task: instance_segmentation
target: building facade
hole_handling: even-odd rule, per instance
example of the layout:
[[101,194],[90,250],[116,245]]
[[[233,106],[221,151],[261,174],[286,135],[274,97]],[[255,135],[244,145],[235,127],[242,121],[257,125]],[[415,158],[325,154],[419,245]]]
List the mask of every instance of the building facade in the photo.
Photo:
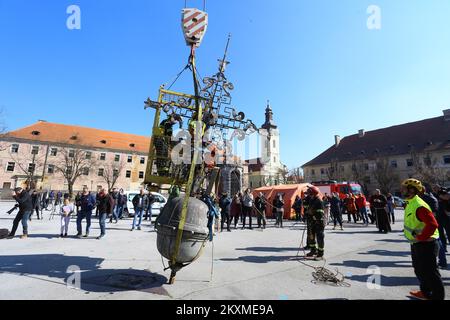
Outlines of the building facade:
[[25,188],[32,180],[38,189],[47,190],[68,190],[68,184],[67,177],[73,172],[80,171],[80,175],[73,184],[73,190],[78,191],[85,187],[95,191],[101,188],[107,188],[115,181],[114,186],[128,190],[134,190],[140,187],[144,179],[150,138],[141,136],[89,128],[51,123],[40,121],[33,125],[10,132],[1,137],[0,166],[0,188],[9,189],[20,186]]
[[259,130],[260,136],[260,143],[261,157],[254,159],[247,160],[246,162],[248,174],[247,175],[247,186],[252,189],[267,186],[277,185],[286,183],[287,175],[287,167],[281,163],[280,148],[280,133],[278,127],[275,123],[273,117],[273,110],[268,102],[265,112],[265,122]]
[[387,192],[400,193],[400,182],[408,178],[414,177],[430,184],[450,185],[450,110],[445,110],[443,116],[367,132],[361,130],[356,134],[341,139],[340,136],[335,136],[335,144],[314,159],[302,166],[306,182],[337,180],[359,182],[368,193],[379,188]]

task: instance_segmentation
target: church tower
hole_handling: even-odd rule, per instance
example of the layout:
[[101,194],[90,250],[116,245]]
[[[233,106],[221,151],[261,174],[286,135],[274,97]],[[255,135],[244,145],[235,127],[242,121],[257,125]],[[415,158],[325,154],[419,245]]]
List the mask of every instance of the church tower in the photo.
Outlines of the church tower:
[[265,122],[260,129],[265,129],[267,135],[267,139],[263,139],[264,143],[262,150],[262,159],[264,159],[264,162],[268,168],[278,168],[281,166],[280,155],[280,136],[278,128],[273,119],[273,111],[270,105],[270,103],[268,100],[267,105],[265,112]]

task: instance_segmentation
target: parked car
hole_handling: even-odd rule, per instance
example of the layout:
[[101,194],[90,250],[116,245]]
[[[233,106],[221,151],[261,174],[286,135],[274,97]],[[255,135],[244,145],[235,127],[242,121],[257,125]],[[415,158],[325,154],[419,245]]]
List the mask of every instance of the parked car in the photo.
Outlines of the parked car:
[[[167,199],[162,195],[158,193],[152,192],[150,193],[155,197],[155,201],[152,205],[152,221],[156,220],[156,219],[159,215],[161,210],[165,205],[167,203]],[[127,198],[127,202],[125,210],[129,217],[134,217],[135,212],[134,209],[132,202],[133,198],[141,192],[138,191],[126,191],[125,194]]]
[[400,209],[404,208],[405,204],[405,201],[399,197],[398,196],[394,196],[394,200],[395,206],[397,209]]

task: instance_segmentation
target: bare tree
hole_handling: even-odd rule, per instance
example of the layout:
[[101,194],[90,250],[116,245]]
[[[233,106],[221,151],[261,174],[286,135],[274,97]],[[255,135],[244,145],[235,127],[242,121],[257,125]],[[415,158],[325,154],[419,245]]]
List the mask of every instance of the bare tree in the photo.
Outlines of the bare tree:
[[450,170],[441,164],[437,158],[432,156],[429,152],[419,153],[413,150],[411,153],[411,157],[413,164],[414,169],[414,173],[417,179],[421,180],[426,183],[432,184],[436,184],[445,185],[450,177]]
[[367,162],[362,158],[358,159],[353,160],[351,168],[352,173],[351,176],[351,180],[352,180],[357,183],[362,187],[364,193],[368,195],[368,174],[370,174],[369,167],[369,163]]
[[103,178],[107,184],[108,186],[108,190],[111,191],[114,187],[115,186],[118,179],[122,173],[125,167],[125,161],[122,160],[118,161],[111,162],[102,167],[104,169],[103,172]]
[[36,188],[38,178],[35,173],[38,172],[42,169],[44,161],[44,156],[38,152],[40,151],[29,144],[28,149],[24,152],[12,152],[12,144],[10,145],[5,145],[5,148],[7,148],[11,159],[15,162],[17,166],[26,178],[25,182],[28,189],[32,189]]
[[330,162],[330,166],[326,171],[328,179],[330,180],[334,180],[338,181],[341,180],[340,169],[340,164],[339,159],[335,158],[332,158]]
[[380,157],[375,160],[375,165],[372,170],[372,174],[377,182],[379,186],[381,191],[386,194],[392,191],[395,186],[399,184],[399,175],[395,174],[390,162],[390,157]]
[[301,168],[293,168],[288,174],[287,180],[295,184],[303,183],[304,181],[304,177]]
[[56,171],[62,174],[67,182],[68,186],[68,191],[71,198],[73,195],[73,187],[78,178],[96,166],[96,162],[89,151],[78,148],[74,146],[72,147],[67,146],[59,149],[60,155],[54,164]]

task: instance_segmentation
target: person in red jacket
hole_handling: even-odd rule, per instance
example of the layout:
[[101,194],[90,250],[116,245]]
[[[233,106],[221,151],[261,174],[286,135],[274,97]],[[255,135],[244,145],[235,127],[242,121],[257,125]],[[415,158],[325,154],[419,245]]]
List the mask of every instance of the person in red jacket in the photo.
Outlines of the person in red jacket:
[[356,199],[356,201],[357,207],[362,219],[363,223],[367,226],[369,223],[368,215],[367,210],[367,203],[366,198],[363,194],[359,194]]

